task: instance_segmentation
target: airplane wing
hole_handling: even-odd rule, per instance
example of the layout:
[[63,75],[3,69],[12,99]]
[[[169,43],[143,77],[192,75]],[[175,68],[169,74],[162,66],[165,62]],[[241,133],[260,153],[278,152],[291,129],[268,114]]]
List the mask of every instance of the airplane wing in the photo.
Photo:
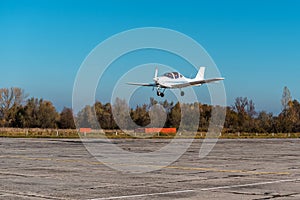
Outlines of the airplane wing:
[[224,80],[224,78],[212,78],[214,79],[210,79],[202,80],[194,81],[183,83],[175,84],[170,87],[174,88],[180,88],[189,86],[198,85],[209,83],[219,81]]
[[126,84],[132,85],[145,86],[154,87],[158,85],[154,83],[139,83],[129,82]]

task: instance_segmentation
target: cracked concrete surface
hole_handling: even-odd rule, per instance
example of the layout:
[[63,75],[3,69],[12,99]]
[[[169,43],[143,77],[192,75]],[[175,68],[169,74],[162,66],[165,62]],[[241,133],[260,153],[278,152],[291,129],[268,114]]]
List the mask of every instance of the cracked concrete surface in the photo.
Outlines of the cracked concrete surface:
[[[0,149],[0,199],[110,199],[220,199],[224,200],[229,199],[257,200],[272,199],[279,200],[283,199],[292,200],[300,199],[300,139],[269,139],[219,140],[212,152],[204,159],[198,159],[199,150],[202,140],[195,140],[191,146],[182,157],[171,165],[156,171],[140,174],[128,174],[116,171],[103,164],[90,155],[79,140],[35,139],[24,139],[0,138]],[[137,152],[153,151],[167,144],[170,140],[140,140],[113,140],[115,144],[128,151]]]

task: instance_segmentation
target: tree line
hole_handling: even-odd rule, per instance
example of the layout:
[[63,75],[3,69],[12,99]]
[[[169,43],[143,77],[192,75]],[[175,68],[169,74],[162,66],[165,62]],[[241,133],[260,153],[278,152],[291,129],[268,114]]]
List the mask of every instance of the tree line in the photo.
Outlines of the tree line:
[[[186,115],[183,129],[188,130],[194,125],[195,119],[189,118],[193,116],[190,112],[200,111],[200,115],[198,119],[199,124],[198,131],[207,131],[213,107],[209,105],[199,103],[183,104],[165,101],[158,102],[153,98],[150,99],[148,104],[138,105],[134,108],[130,108],[126,101],[117,98],[114,104],[97,102],[93,105],[87,105],[74,116],[72,109],[66,107],[60,112],[57,111],[52,102],[45,100],[32,97],[28,99],[28,95],[20,88],[4,88],[0,89],[0,127],[30,128],[49,128],[72,129],[76,129],[75,122],[80,127],[100,128],[105,129],[117,129],[121,128],[132,129],[142,126],[145,127],[151,123],[153,127],[156,125],[167,127],[174,127],[178,128],[182,119],[182,114]],[[285,133],[300,132],[300,103],[296,100],[292,98],[289,89],[285,86],[281,100],[282,106],[282,111],[278,116],[274,115],[265,111],[256,112],[254,101],[245,97],[237,97],[233,105],[226,107],[226,117],[223,131],[229,133],[240,132],[273,133]],[[154,111],[157,116],[151,118]],[[181,109],[186,109],[183,113]],[[118,116],[116,119],[114,113]]]
[[69,108],[64,108],[61,113],[58,113],[52,102],[45,100],[32,97],[33,98],[28,98],[28,94],[27,94],[20,88],[11,87],[13,88],[4,88],[0,89],[0,126],[3,127],[26,128],[54,128],[71,129],[75,128],[73,117],[73,111]]

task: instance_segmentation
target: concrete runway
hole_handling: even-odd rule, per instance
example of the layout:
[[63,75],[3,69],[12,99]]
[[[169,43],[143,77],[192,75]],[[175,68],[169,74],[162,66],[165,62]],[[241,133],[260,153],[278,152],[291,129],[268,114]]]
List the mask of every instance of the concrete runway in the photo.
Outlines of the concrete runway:
[[[0,164],[1,168],[0,175],[0,199],[81,199],[85,200],[134,199],[211,199],[233,200],[240,199],[246,200],[251,199],[255,200],[270,199],[300,199],[300,139],[265,139],[219,140],[208,156],[203,159],[199,159],[198,154],[202,140],[195,140],[183,156],[171,165],[156,171],[138,174],[133,174],[116,171],[96,160],[86,149],[80,140],[72,139],[22,139],[0,138]],[[137,152],[152,151],[167,144],[170,140],[140,140],[113,140],[114,144],[128,151]]]

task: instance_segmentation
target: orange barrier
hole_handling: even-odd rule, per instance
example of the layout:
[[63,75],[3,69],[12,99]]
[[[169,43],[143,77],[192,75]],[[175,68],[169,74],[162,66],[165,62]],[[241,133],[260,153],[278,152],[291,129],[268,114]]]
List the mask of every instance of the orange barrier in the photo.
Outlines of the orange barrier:
[[81,128],[80,127],[79,132],[84,133],[90,133],[91,132],[91,128]]
[[176,133],[176,128],[139,128],[134,130],[136,131],[134,132],[145,133],[159,133],[157,132],[164,133]]

